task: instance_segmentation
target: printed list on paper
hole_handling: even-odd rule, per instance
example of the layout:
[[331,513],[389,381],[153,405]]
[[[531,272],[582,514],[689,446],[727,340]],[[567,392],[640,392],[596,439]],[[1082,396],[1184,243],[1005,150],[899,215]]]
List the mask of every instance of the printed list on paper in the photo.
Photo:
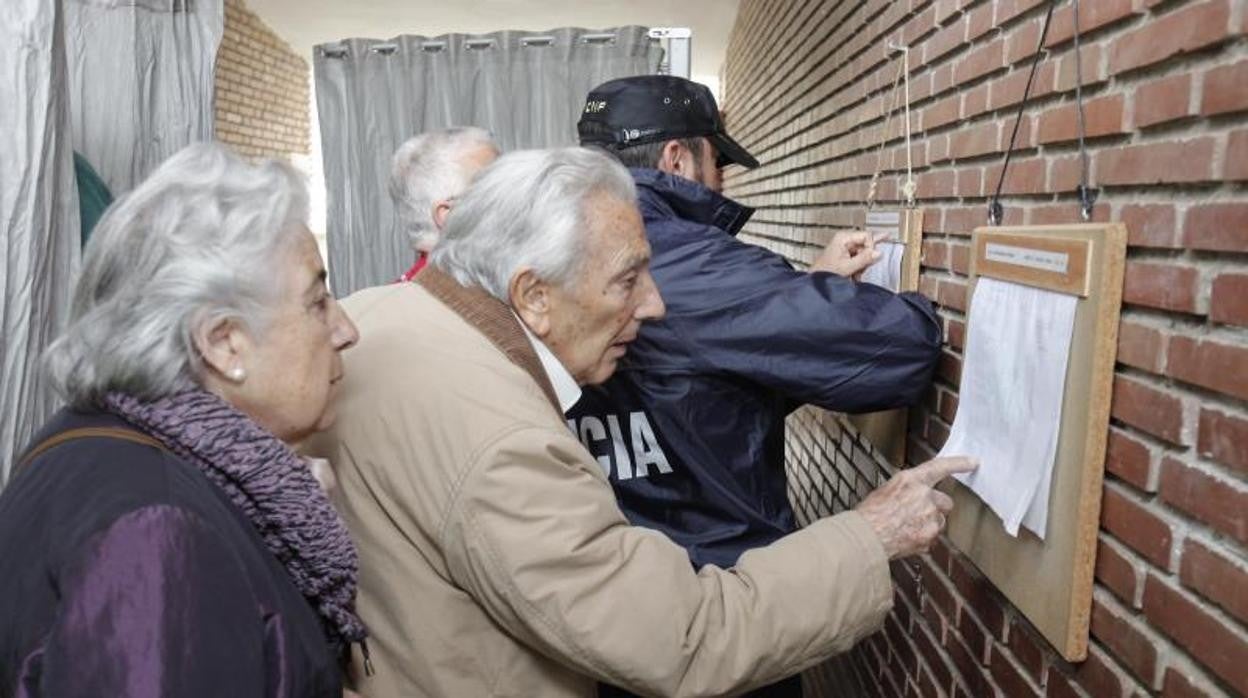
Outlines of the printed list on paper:
[[863,271],[859,278],[863,282],[870,283],[898,293],[901,289],[902,265],[906,246],[900,241],[901,213],[897,211],[869,211],[867,215],[866,228],[867,232],[874,236],[883,236],[876,240],[875,249],[881,253],[881,259]]
[[939,455],[966,455],[978,458],[980,465],[975,472],[958,477],[1000,517],[1008,534],[1017,537],[1020,524],[1044,539],[1049,507],[1049,494],[1059,435],[1064,385],[1073,331],[1077,297],[981,276],[977,283],[971,303],[958,407],[950,436]]
[[883,287],[894,292],[899,292],[901,285],[902,266],[905,250],[905,245],[900,243],[883,241],[876,243],[875,249],[881,253],[881,258],[863,271],[860,277],[861,281]]

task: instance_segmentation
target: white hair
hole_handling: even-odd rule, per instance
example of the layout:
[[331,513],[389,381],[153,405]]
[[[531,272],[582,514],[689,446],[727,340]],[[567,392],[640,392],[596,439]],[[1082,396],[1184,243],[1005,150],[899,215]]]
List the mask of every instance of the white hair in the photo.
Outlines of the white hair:
[[507,301],[510,279],[522,267],[532,268],[538,276],[561,287],[576,279],[583,257],[592,196],[606,194],[635,205],[636,189],[629,172],[618,162],[603,153],[585,148],[563,148],[546,150],[519,151],[503,155],[483,171],[455,205],[439,243],[431,255],[430,264],[454,276],[461,284],[481,287],[496,298]]
[[405,141],[397,150],[392,160],[389,191],[396,208],[396,224],[407,236],[413,248],[424,246],[432,247],[437,240],[439,232],[433,218],[433,209],[435,202],[456,197],[470,184],[471,176],[463,161],[465,155],[475,148],[488,147],[498,152],[499,148],[488,131],[474,127],[456,127],[422,134]]
[[204,324],[234,319],[257,337],[265,330],[279,291],[273,267],[297,238],[293,234],[307,220],[308,198],[301,178],[288,164],[273,160],[250,166],[218,144],[201,143],[189,146],[166,160],[149,178],[107,210],[85,248],[83,269],[74,291],[69,328],[45,352],[45,365],[55,386],[69,403],[82,406],[96,402],[108,391],[120,391],[148,400],[198,385],[203,363],[192,339],[196,329]]

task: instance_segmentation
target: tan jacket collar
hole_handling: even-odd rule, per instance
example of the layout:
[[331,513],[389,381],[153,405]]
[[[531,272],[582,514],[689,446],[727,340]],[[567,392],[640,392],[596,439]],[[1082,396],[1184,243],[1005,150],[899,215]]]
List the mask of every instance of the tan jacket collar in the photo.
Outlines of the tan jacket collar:
[[448,274],[434,267],[427,267],[416,276],[415,281],[480,332],[515,364],[526,371],[539,385],[554,410],[562,417],[558,399],[550,381],[536,353],[515,316],[506,304],[477,287],[465,287]]

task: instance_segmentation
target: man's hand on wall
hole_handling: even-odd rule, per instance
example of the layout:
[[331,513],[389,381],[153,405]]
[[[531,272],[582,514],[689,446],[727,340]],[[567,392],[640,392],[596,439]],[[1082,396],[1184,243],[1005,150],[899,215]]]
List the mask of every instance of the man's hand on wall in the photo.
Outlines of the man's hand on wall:
[[855,508],[867,521],[879,537],[890,559],[896,559],[927,551],[935,538],[945,527],[946,517],[953,507],[952,498],[933,488],[948,475],[973,471],[978,465],[974,460],[964,457],[935,458],[916,467],[897,473],[881,487],[872,492]]
[[826,271],[845,277],[855,278],[868,267],[880,259],[882,253],[875,249],[876,237],[869,232],[841,232],[834,235],[832,239],[812,265],[810,271]]

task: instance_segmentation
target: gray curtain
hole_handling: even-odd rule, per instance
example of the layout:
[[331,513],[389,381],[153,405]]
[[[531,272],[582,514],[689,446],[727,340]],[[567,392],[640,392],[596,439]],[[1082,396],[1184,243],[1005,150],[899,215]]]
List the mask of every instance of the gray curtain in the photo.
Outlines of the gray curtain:
[[505,150],[573,145],[577,142],[575,126],[585,96],[594,85],[618,77],[656,72],[663,53],[644,27],[632,26],[598,31],[570,28],[541,32],[505,31],[481,35],[401,36],[387,41],[360,39],[318,46],[313,55],[327,194],[327,235],[330,275],[335,293],[341,297],[361,288],[391,282],[411,264],[412,252],[404,235],[397,229],[386,183],[391,155],[404,140],[423,132],[453,126],[478,126],[492,131]]
[[81,152],[115,195],[124,194],[167,157],[191,142],[210,139],[213,133],[213,69],[225,17],[222,0],[3,0],[0,4],[0,116],[0,247],[6,257],[0,275],[3,340],[0,344],[0,485],[7,481],[13,460],[59,403],[40,371],[40,355],[67,322],[70,297],[80,259],[80,222],[77,190],[74,181],[73,151]]
[[114,195],[124,194],[145,178],[163,160],[190,143],[212,139],[214,131],[214,70],[216,54],[223,33],[224,11],[222,0],[64,0],[74,146],[92,165]]
[[56,400],[37,367],[40,354],[65,325],[71,284],[79,263],[79,218],[70,135],[62,8],[60,0],[5,0],[0,5],[0,105],[0,220],[0,248],[5,256],[0,271],[2,334],[0,345],[0,484],[6,482],[15,457],[56,406]]

